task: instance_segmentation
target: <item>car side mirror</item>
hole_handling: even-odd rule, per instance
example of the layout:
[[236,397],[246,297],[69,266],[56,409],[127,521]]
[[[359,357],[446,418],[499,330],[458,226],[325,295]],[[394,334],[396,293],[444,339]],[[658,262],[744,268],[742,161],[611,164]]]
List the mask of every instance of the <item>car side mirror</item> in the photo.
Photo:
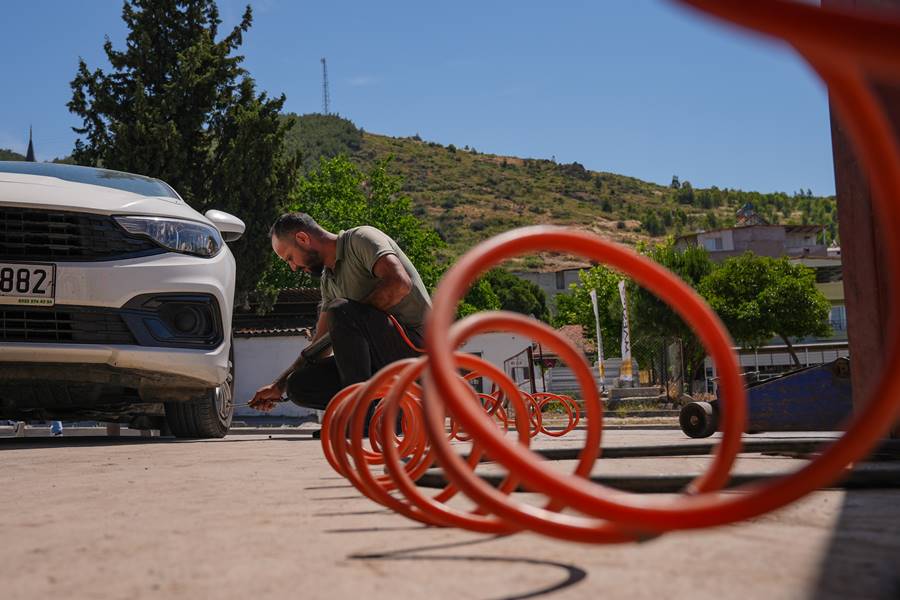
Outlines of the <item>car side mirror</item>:
[[245,223],[240,219],[228,213],[221,211],[212,209],[207,211],[205,215],[216,227],[221,232],[224,242],[233,242],[239,239],[245,231]]

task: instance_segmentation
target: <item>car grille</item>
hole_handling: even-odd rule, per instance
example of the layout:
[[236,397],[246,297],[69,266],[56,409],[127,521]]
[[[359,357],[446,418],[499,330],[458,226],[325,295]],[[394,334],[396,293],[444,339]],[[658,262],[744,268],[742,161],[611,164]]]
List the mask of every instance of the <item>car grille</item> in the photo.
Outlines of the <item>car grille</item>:
[[113,310],[72,307],[65,309],[0,307],[0,341],[9,342],[62,342],[92,344],[136,344],[134,337],[119,314]]
[[113,260],[160,253],[166,251],[149,240],[128,235],[108,216],[74,212],[50,211],[5,207],[0,207],[0,260],[39,261],[94,261]]

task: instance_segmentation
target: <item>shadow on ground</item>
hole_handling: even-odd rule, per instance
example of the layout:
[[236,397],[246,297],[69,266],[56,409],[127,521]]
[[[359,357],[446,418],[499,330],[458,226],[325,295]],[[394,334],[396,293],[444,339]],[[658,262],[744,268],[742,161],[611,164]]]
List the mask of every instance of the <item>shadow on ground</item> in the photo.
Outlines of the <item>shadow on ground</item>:
[[506,536],[494,536],[486,538],[437,545],[421,546],[377,553],[349,555],[350,560],[373,561],[411,561],[452,562],[495,563],[503,565],[527,565],[531,567],[549,567],[562,573],[562,578],[547,585],[518,594],[501,596],[496,600],[522,600],[547,596],[576,585],[587,578],[587,571],[573,564],[523,557],[510,556],[435,554],[440,552],[454,549],[460,547],[488,543]]
[[900,597],[900,506],[897,502],[897,491],[862,490],[847,492],[827,552],[824,556],[818,580],[809,600],[858,598],[894,600]]

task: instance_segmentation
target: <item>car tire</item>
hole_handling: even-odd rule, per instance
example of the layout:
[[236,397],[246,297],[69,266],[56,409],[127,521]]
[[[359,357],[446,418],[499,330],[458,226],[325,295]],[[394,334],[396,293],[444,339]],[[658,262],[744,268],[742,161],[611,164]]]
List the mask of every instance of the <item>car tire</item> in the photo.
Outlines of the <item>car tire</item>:
[[206,391],[202,396],[186,401],[165,403],[166,422],[173,435],[178,438],[206,439],[223,437],[228,433],[234,413],[234,376],[233,343],[229,355],[229,371],[226,381],[221,385]]

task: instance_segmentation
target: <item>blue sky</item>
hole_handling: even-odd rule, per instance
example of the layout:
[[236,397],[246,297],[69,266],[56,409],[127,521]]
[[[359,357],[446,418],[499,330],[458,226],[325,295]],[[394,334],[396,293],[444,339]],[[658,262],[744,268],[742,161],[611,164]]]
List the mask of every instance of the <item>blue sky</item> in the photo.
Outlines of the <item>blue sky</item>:
[[[332,109],[367,131],[395,136],[421,135],[425,139],[491,153],[579,162],[591,169],[615,172],[667,185],[673,174],[696,185],[787,192],[810,188],[817,194],[834,194],[827,96],[824,87],[790,48],[717,24],[664,0],[599,0],[592,2],[481,1],[429,2],[313,2],[254,0],[254,23],[242,47],[246,66],[262,90],[287,96],[286,109],[300,114],[321,111],[321,57],[327,57]],[[29,124],[33,124],[38,160],[69,154],[76,138],[70,127],[80,124],[66,107],[79,55],[93,68],[107,66],[101,46],[105,35],[120,49],[126,36],[119,0],[6,2],[0,30],[0,65],[4,83],[0,101],[0,146],[24,152]],[[220,0],[223,27],[235,25],[247,1]]]

